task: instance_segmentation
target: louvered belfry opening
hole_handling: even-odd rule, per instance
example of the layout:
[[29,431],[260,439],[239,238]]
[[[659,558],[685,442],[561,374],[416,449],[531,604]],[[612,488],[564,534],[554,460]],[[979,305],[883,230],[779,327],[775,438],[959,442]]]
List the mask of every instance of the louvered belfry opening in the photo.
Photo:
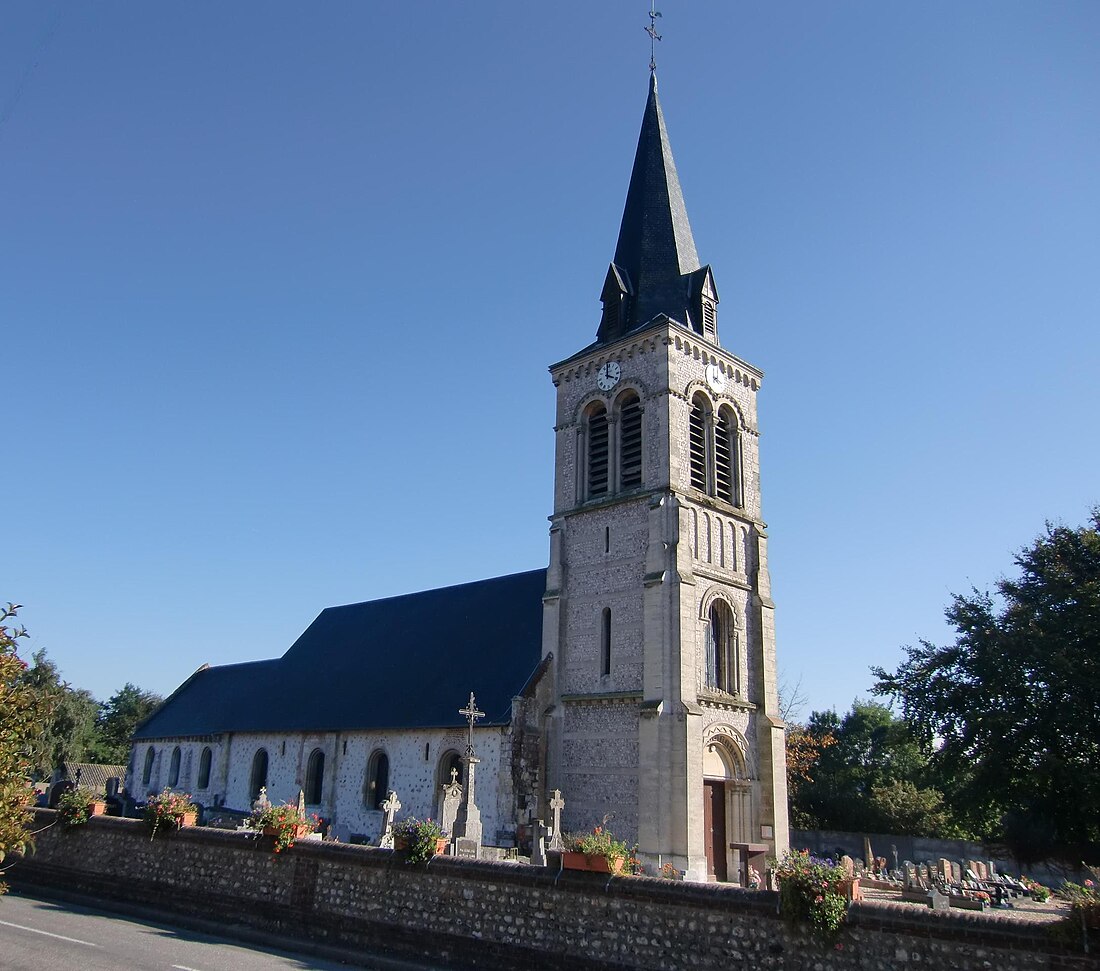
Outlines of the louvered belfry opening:
[[608,422],[606,408],[601,404],[595,404],[589,411],[587,420],[588,442],[588,460],[587,493],[589,497],[607,494],[608,488]]
[[620,400],[620,482],[622,490],[642,485],[642,414],[640,400],[635,393],[627,393]]
[[692,487],[705,492],[707,484],[707,410],[701,399],[697,398],[693,401],[690,417],[690,479]]
[[723,408],[719,413],[716,425],[715,450],[716,493],[717,497],[731,504],[735,504],[735,477],[733,429],[729,409]]

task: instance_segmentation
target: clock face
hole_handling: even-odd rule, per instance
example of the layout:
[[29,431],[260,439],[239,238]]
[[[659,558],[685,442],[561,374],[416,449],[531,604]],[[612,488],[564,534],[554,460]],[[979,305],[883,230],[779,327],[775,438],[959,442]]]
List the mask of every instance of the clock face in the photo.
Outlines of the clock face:
[[726,378],[719,368],[716,364],[710,364],[706,367],[705,374],[705,378],[708,385],[716,392],[722,392],[726,385]]
[[600,390],[607,391],[614,387],[619,381],[622,375],[621,366],[617,361],[609,361],[602,366],[598,372],[597,383]]

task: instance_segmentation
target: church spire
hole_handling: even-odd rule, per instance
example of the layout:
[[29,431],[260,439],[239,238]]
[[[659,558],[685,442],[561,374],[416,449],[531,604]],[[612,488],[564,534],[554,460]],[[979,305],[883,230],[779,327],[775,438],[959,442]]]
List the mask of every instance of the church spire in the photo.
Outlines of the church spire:
[[653,71],[613,263],[607,275],[602,296],[604,310],[597,338],[600,343],[611,341],[663,314],[715,341],[713,305],[718,302],[708,267],[700,267],[657,92],[656,75]]

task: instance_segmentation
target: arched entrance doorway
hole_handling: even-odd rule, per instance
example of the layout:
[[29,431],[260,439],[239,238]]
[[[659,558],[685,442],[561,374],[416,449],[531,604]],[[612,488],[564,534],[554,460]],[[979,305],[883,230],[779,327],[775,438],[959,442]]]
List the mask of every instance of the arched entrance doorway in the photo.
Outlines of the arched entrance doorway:
[[708,878],[720,882],[728,882],[732,874],[740,872],[740,860],[734,858],[731,845],[745,843],[751,828],[751,784],[748,778],[743,755],[732,741],[723,735],[714,736],[705,746],[703,754],[703,807],[704,835]]

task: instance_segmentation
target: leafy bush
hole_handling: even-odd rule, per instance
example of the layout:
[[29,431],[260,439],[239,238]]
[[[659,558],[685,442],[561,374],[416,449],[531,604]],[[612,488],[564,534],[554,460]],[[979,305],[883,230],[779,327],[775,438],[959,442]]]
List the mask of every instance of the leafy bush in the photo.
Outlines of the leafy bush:
[[394,837],[404,842],[408,853],[405,861],[410,864],[426,863],[436,855],[438,841],[443,835],[441,827],[430,818],[421,821],[413,817],[407,817],[394,827]]
[[166,787],[160,794],[152,796],[147,801],[143,817],[151,830],[151,839],[155,837],[158,828],[165,826],[175,829],[180,827],[184,815],[188,813],[197,813],[198,809],[190,800],[190,794],[175,793]]
[[99,795],[87,787],[79,786],[63,792],[58,801],[58,814],[60,822],[68,827],[86,824],[91,815],[91,804],[101,800]]
[[815,931],[828,936],[836,933],[847,916],[847,898],[843,884],[849,879],[844,869],[826,860],[820,860],[804,852],[788,853],[778,866],[775,874],[779,881],[780,905],[781,912],[792,921],[803,920],[810,922]]

